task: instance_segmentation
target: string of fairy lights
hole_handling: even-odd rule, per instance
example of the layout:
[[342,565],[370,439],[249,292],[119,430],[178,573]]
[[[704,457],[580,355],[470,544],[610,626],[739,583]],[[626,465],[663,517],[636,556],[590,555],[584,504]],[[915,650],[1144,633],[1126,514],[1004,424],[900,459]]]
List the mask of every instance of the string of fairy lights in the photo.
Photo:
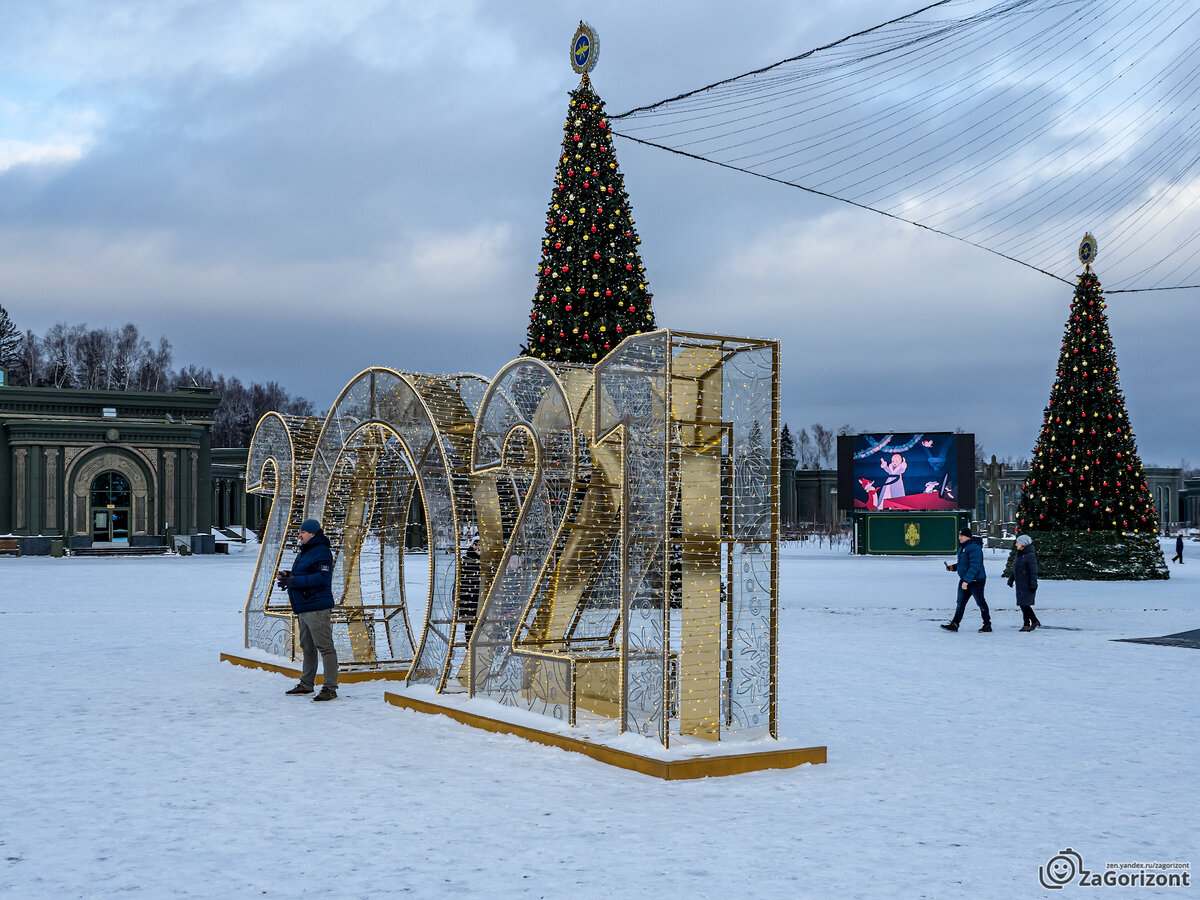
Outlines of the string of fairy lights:
[[613,135],[833,199],[961,241],[1073,285],[1076,269],[1069,241],[1062,238],[1089,227],[1105,235],[1107,293],[1200,288],[1200,106],[1193,100],[1200,83],[1200,44],[1194,40],[1200,9],[1189,0],[945,0],[789,59],[609,117]]
[[[413,375],[376,367],[358,375],[343,391],[323,422],[269,414],[255,431],[250,464],[278,474],[247,486],[275,497],[247,609],[247,645],[296,655],[285,605],[263,593],[302,516],[319,517],[337,555],[335,640],[350,667],[407,667],[409,682],[468,693],[595,728],[613,722],[668,745],[672,735],[751,737],[776,733],[778,491],[774,479],[778,412],[778,347],[772,342],[658,331],[629,338],[596,369],[519,358],[489,382],[477,376]],[[422,556],[403,553],[403,540],[422,507],[427,543]],[[424,566],[424,599],[404,592],[405,567]],[[464,566],[466,549],[479,537],[479,567]]]

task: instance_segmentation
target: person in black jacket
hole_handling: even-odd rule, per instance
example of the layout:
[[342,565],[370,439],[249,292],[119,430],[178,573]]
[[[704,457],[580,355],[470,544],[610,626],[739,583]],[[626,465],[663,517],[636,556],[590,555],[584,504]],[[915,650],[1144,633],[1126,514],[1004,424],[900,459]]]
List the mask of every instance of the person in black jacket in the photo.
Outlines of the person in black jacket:
[[980,632],[992,632],[992,628],[989,608],[984,597],[986,578],[982,549],[982,538],[973,537],[970,527],[963,527],[959,533],[959,549],[956,564],[946,565],[946,570],[957,573],[959,586],[955,613],[950,623],[943,623],[940,627],[948,631],[957,632],[963,617],[968,599],[973,597],[979,607],[983,623]]
[[1008,580],[1008,586],[1016,588],[1016,601],[1022,612],[1023,620],[1022,632],[1032,631],[1041,625],[1033,609],[1038,584],[1036,555],[1029,535],[1021,535],[1015,541],[1016,554],[1013,565],[1013,574]]
[[1175,547],[1176,551],[1176,555],[1171,560],[1183,565],[1183,554],[1184,544],[1182,532],[1177,535]]
[[317,668],[317,653],[321,656],[324,678],[322,690],[314,697],[314,701],[329,701],[337,698],[338,660],[332,634],[331,611],[335,604],[332,591],[333,557],[329,539],[323,534],[319,521],[307,518],[300,526],[299,538],[300,548],[291,569],[278,572],[276,577],[280,587],[287,590],[290,604],[297,617],[300,641],[303,652],[303,667],[300,682],[286,693],[290,695],[313,694]]

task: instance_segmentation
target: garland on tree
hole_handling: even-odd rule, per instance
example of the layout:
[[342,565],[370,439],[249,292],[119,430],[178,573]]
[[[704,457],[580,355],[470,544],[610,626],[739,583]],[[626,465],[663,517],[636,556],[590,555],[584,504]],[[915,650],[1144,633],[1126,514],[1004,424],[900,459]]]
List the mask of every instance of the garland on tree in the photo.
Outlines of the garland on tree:
[[1017,513],[1018,532],[1031,534],[1038,555],[1039,574],[1047,578],[1125,580],[1166,578],[1170,577],[1157,540],[1158,523],[1118,378],[1118,369],[1099,281],[1089,267],[1079,277],[1066,327],[1054,382],[1028,476],[1021,492]]
[[587,74],[572,93],[549,209],[536,291],[522,355],[554,361],[595,364],[626,336],[655,329],[655,320],[629,201],[613,147],[603,102],[592,89]]

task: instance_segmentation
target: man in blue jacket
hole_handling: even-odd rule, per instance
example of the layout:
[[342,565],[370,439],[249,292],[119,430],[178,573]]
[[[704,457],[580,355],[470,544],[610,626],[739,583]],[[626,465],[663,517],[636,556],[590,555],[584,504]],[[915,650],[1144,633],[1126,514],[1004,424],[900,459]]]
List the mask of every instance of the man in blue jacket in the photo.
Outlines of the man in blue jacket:
[[334,563],[330,543],[316,519],[306,519],[301,525],[299,535],[300,549],[290,570],[281,570],[277,575],[278,584],[288,592],[289,601],[297,617],[300,642],[303,652],[303,667],[300,682],[286,693],[290,695],[313,694],[317,668],[317,653],[321,656],[324,678],[322,690],[314,697],[313,701],[329,701],[337,698],[338,662],[332,635],[331,610],[335,604],[331,586]]
[[983,622],[980,632],[992,632],[990,612],[984,597],[986,574],[984,568],[981,538],[973,537],[970,527],[965,527],[959,531],[959,549],[956,564],[946,566],[947,570],[956,572],[959,580],[957,605],[953,619],[948,623],[944,623],[940,627],[948,631],[957,632],[964,613],[968,598],[973,596],[979,607]]

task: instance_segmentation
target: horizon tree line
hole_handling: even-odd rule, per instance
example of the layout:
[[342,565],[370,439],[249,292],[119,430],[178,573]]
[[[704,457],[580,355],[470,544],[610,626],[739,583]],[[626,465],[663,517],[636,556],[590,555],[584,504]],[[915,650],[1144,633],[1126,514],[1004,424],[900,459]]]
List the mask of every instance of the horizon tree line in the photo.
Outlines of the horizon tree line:
[[119,328],[88,328],[86,324],[55,323],[41,337],[31,330],[21,332],[0,304],[0,365],[8,371],[8,383],[15,386],[151,392],[167,392],[191,386],[210,387],[220,398],[211,432],[214,447],[248,447],[256,423],[268,410],[295,415],[315,415],[313,403],[302,397],[293,397],[276,381],[243,383],[239,378],[216,374],[209,368],[190,364],[177,369],[172,368],[172,348],[166,336],[153,343],[131,322]]

